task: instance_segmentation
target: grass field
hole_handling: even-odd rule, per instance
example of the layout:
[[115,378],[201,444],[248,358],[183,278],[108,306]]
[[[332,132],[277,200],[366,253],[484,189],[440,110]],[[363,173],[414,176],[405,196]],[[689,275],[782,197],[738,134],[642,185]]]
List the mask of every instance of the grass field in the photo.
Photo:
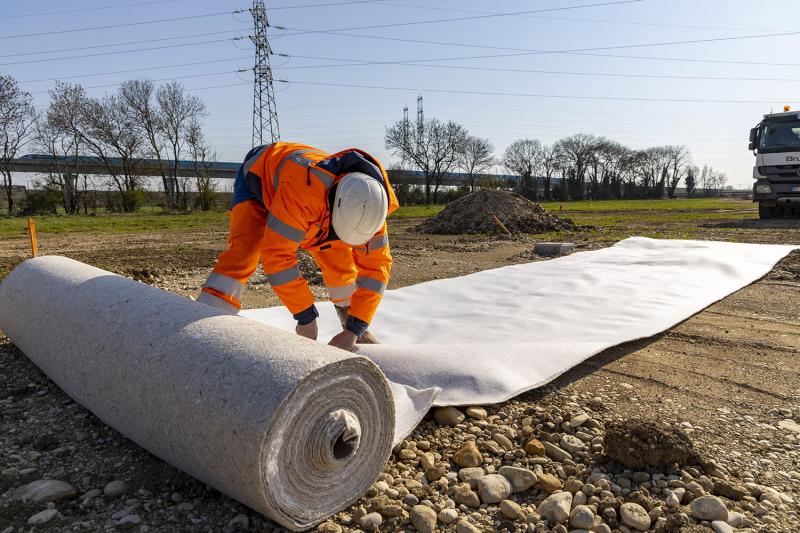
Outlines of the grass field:
[[[573,219],[579,225],[599,227],[622,227],[633,221],[651,224],[752,218],[756,216],[755,206],[747,200],[725,198],[713,199],[636,200],[626,201],[590,201],[563,203],[556,202],[542,203],[543,207],[559,215]],[[210,229],[227,227],[227,214],[220,212],[195,212],[187,214],[166,214],[148,210],[133,214],[116,214],[40,216],[35,218],[37,231],[43,233],[95,232],[100,233],[133,233],[190,229]],[[425,206],[404,206],[391,215],[392,219],[426,218],[435,215],[443,209],[442,205]],[[26,234],[27,224],[25,217],[0,218],[0,237],[20,236]]]

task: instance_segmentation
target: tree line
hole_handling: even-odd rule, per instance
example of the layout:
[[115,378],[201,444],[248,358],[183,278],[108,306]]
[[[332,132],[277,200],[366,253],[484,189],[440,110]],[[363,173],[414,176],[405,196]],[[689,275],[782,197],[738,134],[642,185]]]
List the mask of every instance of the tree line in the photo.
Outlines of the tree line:
[[[147,80],[130,80],[121,84],[116,92],[102,97],[89,97],[82,85],[58,82],[49,93],[50,103],[43,111],[34,108],[32,95],[21,89],[12,76],[0,76],[0,171],[9,214],[15,211],[11,161],[21,156],[24,149],[50,156],[48,174],[36,184],[41,189],[56,196],[61,207],[68,213],[88,212],[91,194],[100,184],[115,191],[110,208],[126,212],[136,211],[144,199],[147,178],[142,176],[142,165],[146,159],[157,162],[167,210],[179,211],[192,208],[211,209],[215,196],[215,185],[207,170],[215,158],[202,130],[202,121],[206,115],[206,107],[201,99],[188,93],[180,83],[174,81],[159,85]],[[105,183],[97,184],[81,169],[90,164],[104,168]],[[186,178],[177,176],[181,158],[194,161],[196,178]],[[190,189],[192,185],[197,193],[194,205],[190,205]]]
[[702,170],[693,164],[691,154],[686,146],[678,145],[660,146],[643,149],[634,149],[604,137],[581,133],[563,138],[548,146],[536,139],[514,140],[498,158],[491,140],[472,136],[464,126],[453,121],[443,122],[435,118],[412,124],[407,118],[385,129],[385,145],[399,160],[400,168],[414,167],[423,174],[424,204],[439,202],[443,183],[456,171],[463,175],[465,191],[474,191],[476,186],[489,187],[497,186],[497,180],[487,176],[489,169],[498,163],[520,178],[505,184],[531,200],[556,200],[653,199],[674,196],[681,181],[690,196],[702,190],[703,194],[722,189],[728,181],[726,175],[705,165]]

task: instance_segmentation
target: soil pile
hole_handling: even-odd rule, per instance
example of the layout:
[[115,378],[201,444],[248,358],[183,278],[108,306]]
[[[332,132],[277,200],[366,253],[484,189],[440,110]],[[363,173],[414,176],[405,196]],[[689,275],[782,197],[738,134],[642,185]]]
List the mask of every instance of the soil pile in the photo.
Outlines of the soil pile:
[[707,466],[707,462],[696,450],[692,442],[686,433],[676,428],[665,426],[652,422],[645,421],[640,423],[630,422],[613,422],[607,426],[604,441],[606,455],[630,469],[641,470],[650,467],[667,468],[676,463],[681,466],[696,465]]
[[563,230],[573,230],[577,227],[572,221],[563,219],[551,214],[539,205],[515,193],[490,190],[482,190],[463,197],[451,203],[440,213],[415,228],[419,233],[452,235],[472,233],[495,234],[505,234],[503,226],[512,234],[525,233],[535,234]]

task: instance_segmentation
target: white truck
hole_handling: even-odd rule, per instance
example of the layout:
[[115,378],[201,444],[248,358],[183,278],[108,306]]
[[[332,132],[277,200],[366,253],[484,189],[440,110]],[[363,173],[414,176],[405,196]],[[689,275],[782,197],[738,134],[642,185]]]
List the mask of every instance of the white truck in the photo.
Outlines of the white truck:
[[761,219],[776,218],[794,212],[800,212],[800,112],[792,111],[786,106],[783,113],[773,113],[765,115],[760,123],[750,131],[749,149],[753,151],[757,159],[752,173],[755,180],[754,189],[754,200],[759,206],[759,215]]

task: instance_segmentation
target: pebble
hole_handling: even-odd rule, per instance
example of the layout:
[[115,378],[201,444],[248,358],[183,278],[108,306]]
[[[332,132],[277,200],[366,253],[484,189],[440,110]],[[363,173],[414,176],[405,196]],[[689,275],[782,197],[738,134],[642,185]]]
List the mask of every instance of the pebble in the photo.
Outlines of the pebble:
[[362,528],[366,531],[375,531],[379,529],[383,521],[383,518],[381,514],[377,512],[371,512],[364,516],[359,519],[359,523]]
[[620,509],[620,515],[623,523],[630,527],[640,531],[646,531],[649,529],[651,522],[651,518],[645,509],[639,504],[631,502],[621,504]]
[[594,513],[590,507],[583,505],[577,505],[572,510],[569,517],[569,524],[574,528],[579,529],[588,530],[593,526],[595,517]]
[[545,448],[547,456],[556,461],[561,462],[568,460],[572,460],[572,455],[566,451],[552,443],[545,441],[543,444]]
[[569,518],[572,499],[572,494],[568,492],[559,492],[549,496],[541,503],[537,509],[537,513],[544,519],[554,523],[565,523]]
[[729,511],[728,516],[727,523],[731,526],[736,527],[740,527],[744,524],[745,516],[738,512],[734,511]]
[[500,502],[499,508],[501,513],[506,517],[513,520],[521,519],[525,517],[525,514],[521,506],[515,502],[511,500],[504,500]]
[[716,520],[711,522],[711,527],[715,533],[734,533],[734,528],[727,523],[723,521]]
[[675,492],[670,492],[666,498],[666,502],[667,506],[672,507],[676,507],[680,506],[680,499],[676,494]]
[[469,484],[473,489],[477,488],[478,484],[478,480],[486,475],[485,471],[481,468],[475,467],[461,468],[458,473],[458,479]]
[[525,444],[525,450],[527,454],[532,455],[543,457],[546,455],[546,450],[542,442],[537,439],[533,439]]
[[499,474],[505,477],[511,483],[512,493],[524,492],[537,483],[537,477],[535,473],[527,469],[523,468],[508,466],[504,466],[499,469]]
[[494,433],[492,436],[492,440],[498,444],[502,448],[507,452],[513,450],[514,446],[512,442],[509,438],[504,435],[500,433]]
[[510,482],[504,476],[496,474],[490,474],[478,480],[478,493],[480,498],[483,503],[498,503],[510,496],[512,489]]
[[488,416],[487,412],[484,408],[480,407],[470,407],[465,410],[467,416],[476,420],[484,420]]
[[449,426],[451,427],[461,423],[465,420],[465,415],[459,410],[451,406],[438,408],[434,413],[434,420],[440,425]]
[[574,429],[581,426],[591,418],[587,413],[582,413],[572,418],[569,422],[569,426]]
[[481,533],[481,530],[475,526],[465,520],[460,520],[456,525],[456,533]]
[[724,503],[718,497],[705,495],[693,500],[690,505],[690,512],[693,517],[701,520],[716,521],[714,520],[726,521],[728,517],[728,511]]
[[481,453],[478,449],[475,441],[471,440],[464,443],[455,453],[453,459],[456,464],[461,467],[479,467],[483,462],[483,457]]
[[421,533],[432,533],[435,529],[437,521],[437,513],[432,509],[424,505],[416,505],[411,509],[410,514],[411,521],[414,527]]
[[461,484],[454,489],[453,498],[456,504],[463,505],[474,508],[480,507],[480,499],[477,493],[475,493],[467,484]]
[[248,516],[244,514],[237,515],[229,521],[229,525],[236,530],[247,530],[250,526],[250,522]]
[[560,444],[561,448],[572,454],[575,454],[585,449],[585,444],[581,440],[574,436],[564,434],[561,439]]
[[342,533],[343,530],[342,527],[334,522],[329,521],[324,523],[317,527],[316,532],[319,533]]
[[77,496],[77,490],[71,485],[63,481],[46,479],[35,481],[16,490],[12,496],[11,500],[32,501],[38,503],[54,501],[71,498]]
[[34,526],[46,524],[56,518],[59,512],[55,509],[47,509],[33,515],[29,518],[27,523]]
[[120,497],[126,493],[127,487],[124,481],[120,480],[114,480],[106,485],[103,492],[106,497],[112,498],[116,498]]
[[124,529],[131,528],[141,523],[141,517],[135,514],[131,514],[124,517],[117,522],[118,527],[120,527]]
[[551,474],[545,473],[537,475],[537,481],[539,486],[546,492],[551,493],[562,488],[562,482],[555,476]]
[[451,524],[455,522],[458,518],[458,510],[450,508],[446,508],[439,512],[438,517],[439,521],[445,524]]

